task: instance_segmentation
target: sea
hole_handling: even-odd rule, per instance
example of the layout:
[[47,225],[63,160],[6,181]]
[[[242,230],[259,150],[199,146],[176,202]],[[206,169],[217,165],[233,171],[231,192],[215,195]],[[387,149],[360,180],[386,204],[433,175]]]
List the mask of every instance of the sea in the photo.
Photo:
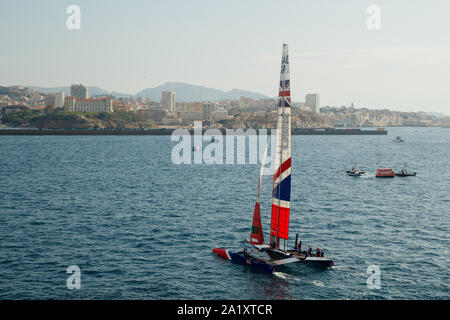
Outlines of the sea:
[[[326,256],[333,258],[334,267],[325,269],[299,264],[281,267],[272,275],[220,258],[211,252],[216,246],[239,251],[249,237],[260,164],[173,164],[171,153],[176,143],[168,136],[0,136],[0,299],[359,299],[450,299],[450,128],[402,128],[387,128],[389,135],[315,136],[292,136],[292,184],[289,246],[293,245],[297,232],[304,247],[323,248]],[[272,178],[265,175],[261,193],[262,221],[265,237],[268,241]],[[400,171],[405,165],[418,176],[392,179],[377,179],[374,174],[379,166]],[[368,175],[351,178],[344,173],[356,163],[359,168],[368,170]],[[393,143],[395,136],[404,137],[405,143]]]

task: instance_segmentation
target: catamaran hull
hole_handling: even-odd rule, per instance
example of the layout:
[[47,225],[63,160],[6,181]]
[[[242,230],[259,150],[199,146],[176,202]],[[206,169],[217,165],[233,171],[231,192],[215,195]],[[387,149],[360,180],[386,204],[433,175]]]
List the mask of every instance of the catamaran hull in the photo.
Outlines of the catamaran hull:
[[[275,272],[275,269],[285,265],[293,263],[301,263],[317,267],[323,268],[327,268],[331,267],[335,264],[331,259],[322,257],[309,256],[303,259],[299,259],[292,255],[287,255],[279,256],[277,260],[271,261],[271,263],[266,263],[260,259],[256,259],[250,256],[246,256],[241,252],[234,252],[226,249],[220,248],[216,248],[212,251],[224,259],[233,261],[242,264],[247,265],[259,270],[271,273]],[[289,259],[295,259],[288,262]]]
[[395,173],[395,176],[402,177],[416,176],[416,175],[415,171],[414,173],[409,173],[405,174],[401,173]]
[[301,263],[306,264],[317,267],[324,268],[328,268],[334,266],[334,262],[329,258],[325,257],[309,256],[306,255],[306,252],[302,253],[298,253],[298,252],[294,250],[290,250],[287,252],[276,249],[266,249],[265,252],[273,259],[273,263],[276,265],[279,263],[285,265],[284,262],[289,263]]
[[240,264],[247,265],[259,270],[271,273],[275,272],[275,266],[268,264],[254,258],[244,255],[243,252],[234,252],[226,249],[220,248],[213,249],[213,253],[215,253],[224,259],[231,260]]
[[334,262],[330,259],[322,257],[307,257],[306,259],[301,262],[307,264],[308,264],[323,268],[328,268],[334,266]]

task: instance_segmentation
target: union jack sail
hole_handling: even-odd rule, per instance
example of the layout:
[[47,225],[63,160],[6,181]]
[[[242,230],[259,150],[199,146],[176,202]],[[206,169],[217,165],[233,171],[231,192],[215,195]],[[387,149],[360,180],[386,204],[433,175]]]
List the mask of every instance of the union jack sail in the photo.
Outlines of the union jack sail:
[[291,190],[291,107],[288,48],[288,44],[283,44],[281,67],[278,110],[277,125],[277,135],[275,153],[275,169],[273,179],[272,206],[271,217],[270,243],[275,244],[278,249],[279,245],[279,238],[288,239],[289,229],[290,196]]

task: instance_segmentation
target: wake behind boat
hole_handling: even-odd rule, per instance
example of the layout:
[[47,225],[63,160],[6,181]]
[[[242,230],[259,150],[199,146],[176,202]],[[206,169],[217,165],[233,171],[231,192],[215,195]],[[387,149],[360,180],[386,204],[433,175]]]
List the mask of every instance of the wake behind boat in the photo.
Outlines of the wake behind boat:
[[237,252],[221,248],[214,248],[212,252],[223,258],[242,264],[248,265],[263,271],[274,272],[276,268],[283,265],[301,262],[323,267],[330,267],[334,265],[332,260],[324,257],[324,251],[318,247],[314,256],[310,247],[307,251],[301,251],[301,243],[296,239],[294,247],[288,248],[287,243],[289,232],[290,199],[291,191],[291,108],[289,66],[288,46],[284,43],[282,56],[279,93],[279,100],[277,122],[277,133],[275,159],[275,171],[273,177],[271,216],[270,239],[269,244],[265,244],[260,213],[260,193],[268,144],[266,148],[260,173],[251,231],[250,241],[245,241],[244,250]]

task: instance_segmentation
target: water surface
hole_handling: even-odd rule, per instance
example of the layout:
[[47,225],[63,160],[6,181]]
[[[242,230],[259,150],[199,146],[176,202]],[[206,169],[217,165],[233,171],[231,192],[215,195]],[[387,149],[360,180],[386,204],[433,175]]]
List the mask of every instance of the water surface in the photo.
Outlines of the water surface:
[[[325,248],[326,255],[334,257],[336,267],[324,271],[301,265],[269,275],[221,259],[211,254],[211,248],[220,246],[240,250],[249,233],[260,165],[173,165],[170,159],[172,144],[169,136],[0,136],[0,299],[449,299],[450,223],[450,130],[438,128],[389,128],[389,136],[293,136],[291,239],[298,232],[303,243]],[[378,165],[377,154],[382,154],[382,165],[401,170],[404,160],[419,176],[410,178],[374,179],[374,173]],[[271,178],[265,176],[262,199],[263,226],[268,237]],[[68,290],[66,268],[70,265],[79,265],[82,274],[80,290]],[[381,290],[367,289],[367,267],[375,264],[381,268]],[[345,175],[356,159],[359,167],[370,170],[368,177],[354,178]],[[405,138],[405,143],[391,142],[397,134]]]

